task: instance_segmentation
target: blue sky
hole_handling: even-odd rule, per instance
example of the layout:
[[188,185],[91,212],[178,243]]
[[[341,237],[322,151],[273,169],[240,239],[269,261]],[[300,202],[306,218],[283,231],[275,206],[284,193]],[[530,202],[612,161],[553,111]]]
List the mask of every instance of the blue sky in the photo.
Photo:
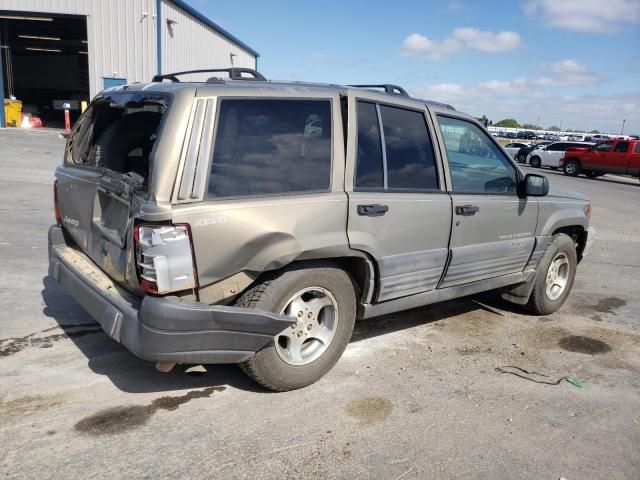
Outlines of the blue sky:
[[494,121],[507,117],[530,123],[540,122],[543,127],[562,124],[563,128],[598,129],[618,134],[626,118],[625,133],[640,133],[640,0],[566,0],[476,1],[466,0],[436,1],[332,1],[315,2],[287,1],[269,2],[263,1],[189,0],[190,4],[261,53],[258,69],[270,79],[299,80],[335,83],[398,83],[417,96],[451,103],[458,109],[476,116],[484,114]]

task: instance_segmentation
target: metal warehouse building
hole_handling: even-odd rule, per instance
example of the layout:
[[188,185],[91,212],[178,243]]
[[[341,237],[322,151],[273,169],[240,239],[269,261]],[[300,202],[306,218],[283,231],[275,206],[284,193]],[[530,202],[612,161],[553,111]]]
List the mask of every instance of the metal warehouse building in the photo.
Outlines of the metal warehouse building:
[[[154,74],[206,68],[247,67],[257,69],[258,53],[181,0],[0,0],[0,91],[5,99],[14,97],[23,103],[23,111],[39,116],[46,125],[59,126],[63,118],[61,109],[66,102],[70,105],[72,118],[78,116],[80,102],[91,98],[104,88],[125,83],[150,81]],[[4,108],[0,108],[0,127],[5,127]]]

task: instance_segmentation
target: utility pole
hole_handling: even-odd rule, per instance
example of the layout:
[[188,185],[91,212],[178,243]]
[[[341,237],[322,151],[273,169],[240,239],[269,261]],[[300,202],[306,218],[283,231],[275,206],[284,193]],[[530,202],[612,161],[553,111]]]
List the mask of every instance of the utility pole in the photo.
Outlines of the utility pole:
[[560,121],[560,127],[559,125],[560,131],[561,133],[562,129],[562,120],[563,122],[562,118]]
[[621,136],[623,133],[625,124],[626,120],[627,119],[623,119],[621,132]]

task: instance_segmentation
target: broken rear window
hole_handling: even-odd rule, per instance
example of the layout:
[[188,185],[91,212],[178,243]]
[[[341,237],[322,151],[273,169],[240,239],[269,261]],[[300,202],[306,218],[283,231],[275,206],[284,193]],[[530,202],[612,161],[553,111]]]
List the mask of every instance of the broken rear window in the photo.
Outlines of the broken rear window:
[[67,159],[70,163],[93,165],[121,173],[135,173],[147,180],[149,171],[149,156],[154,144],[161,121],[168,107],[169,99],[166,95],[131,93],[106,93],[94,101],[76,123],[67,146]]

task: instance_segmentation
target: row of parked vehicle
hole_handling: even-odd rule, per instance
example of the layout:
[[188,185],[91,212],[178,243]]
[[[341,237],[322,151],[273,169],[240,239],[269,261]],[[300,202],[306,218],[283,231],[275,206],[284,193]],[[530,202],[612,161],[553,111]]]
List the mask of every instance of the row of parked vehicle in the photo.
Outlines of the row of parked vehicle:
[[599,134],[588,135],[576,133],[570,134],[558,134],[539,132],[529,131],[511,132],[499,131],[491,133],[496,137],[529,140],[541,140],[553,142],[558,141],[592,142],[594,143],[612,139],[609,135]]
[[615,173],[636,176],[640,176],[640,140],[611,139],[596,143],[590,142],[557,142],[543,141],[536,144],[515,142],[506,145],[505,149],[517,162],[528,164],[535,168],[548,167],[555,170],[562,169],[565,175],[572,176],[584,174],[591,179],[609,173]]

